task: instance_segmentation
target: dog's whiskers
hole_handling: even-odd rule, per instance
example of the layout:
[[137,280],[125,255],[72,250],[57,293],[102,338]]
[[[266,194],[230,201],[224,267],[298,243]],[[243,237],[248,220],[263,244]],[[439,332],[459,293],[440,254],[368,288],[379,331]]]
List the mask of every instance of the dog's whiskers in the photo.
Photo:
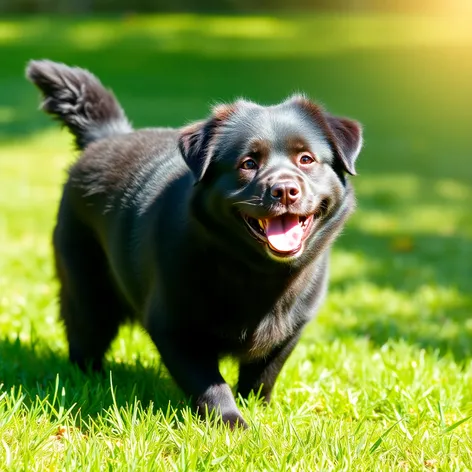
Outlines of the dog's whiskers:
[[258,199],[244,200],[233,202],[232,205],[238,205],[243,204],[247,205],[260,206],[258,205],[262,204],[262,199]]

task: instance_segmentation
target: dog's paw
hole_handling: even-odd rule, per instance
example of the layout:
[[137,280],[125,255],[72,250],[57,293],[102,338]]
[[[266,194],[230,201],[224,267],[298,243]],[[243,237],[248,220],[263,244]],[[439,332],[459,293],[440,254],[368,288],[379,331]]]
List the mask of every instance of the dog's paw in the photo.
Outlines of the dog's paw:
[[234,430],[236,428],[248,429],[248,425],[246,422],[239,413],[240,412],[226,412],[221,415],[221,419],[223,423],[230,427],[231,430]]

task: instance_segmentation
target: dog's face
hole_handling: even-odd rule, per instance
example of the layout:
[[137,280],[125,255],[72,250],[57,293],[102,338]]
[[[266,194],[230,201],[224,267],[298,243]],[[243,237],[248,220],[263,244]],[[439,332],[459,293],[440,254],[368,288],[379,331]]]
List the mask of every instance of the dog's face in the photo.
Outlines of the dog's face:
[[[234,247],[243,256],[254,257],[254,250],[275,261],[289,263],[312,256],[312,252],[330,225],[349,213],[350,208],[346,208],[346,196],[349,189],[344,178],[345,172],[355,174],[354,165],[362,143],[360,126],[355,121],[333,117],[303,97],[295,97],[277,106],[264,107],[243,100],[231,105],[221,105],[215,108],[211,119],[183,128],[179,143],[182,154],[197,180],[194,197],[194,216],[208,232],[209,236]],[[353,206],[352,197],[348,204]]]

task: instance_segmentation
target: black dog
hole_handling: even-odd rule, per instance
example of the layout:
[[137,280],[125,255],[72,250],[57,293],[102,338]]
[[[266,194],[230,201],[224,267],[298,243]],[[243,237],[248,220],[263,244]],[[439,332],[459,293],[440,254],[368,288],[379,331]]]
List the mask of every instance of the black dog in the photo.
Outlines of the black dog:
[[213,411],[227,424],[245,426],[230,389],[219,372],[218,360],[226,354],[240,359],[238,393],[246,397],[253,389],[269,401],[276,377],[297,342],[304,326],[314,315],[326,292],[329,249],[355,205],[353,191],[344,174],[355,174],[354,164],[361,147],[361,127],[352,120],[332,116],[305,98],[297,95],[278,105],[265,107],[243,100],[215,107],[210,118],[180,129],[157,128],[134,131],[114,96],[88,71],[47,61],[31,61],[26,75],[44,94],[43,109],[63,122],[74,135],[82,156],[70,170],[63,194],[54,235],[55,260],[60,281],[60,313],[66,327],[70,359],[81,367],[101,368],[103,356],[124,321],[137,318],[148,331],[171,375],[185,392],[191,395],[201,415]]

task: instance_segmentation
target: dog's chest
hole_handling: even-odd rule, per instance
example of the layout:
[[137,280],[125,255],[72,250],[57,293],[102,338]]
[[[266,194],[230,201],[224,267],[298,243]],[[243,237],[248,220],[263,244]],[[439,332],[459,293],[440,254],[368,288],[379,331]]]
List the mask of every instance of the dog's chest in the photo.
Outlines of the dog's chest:
[[308,280],[305,284],[298,283],[290,285],[256,283],[248,278],[234,283],[229,291],[222,286],[214,292],[215,296],[207,308],[208,322],[207,327],[220,342],[223,351],[227,350],[248,359],[264,357],[298,330],[314,315],[317,301],[323,294],[318,290],[319,282],[315,279]]

